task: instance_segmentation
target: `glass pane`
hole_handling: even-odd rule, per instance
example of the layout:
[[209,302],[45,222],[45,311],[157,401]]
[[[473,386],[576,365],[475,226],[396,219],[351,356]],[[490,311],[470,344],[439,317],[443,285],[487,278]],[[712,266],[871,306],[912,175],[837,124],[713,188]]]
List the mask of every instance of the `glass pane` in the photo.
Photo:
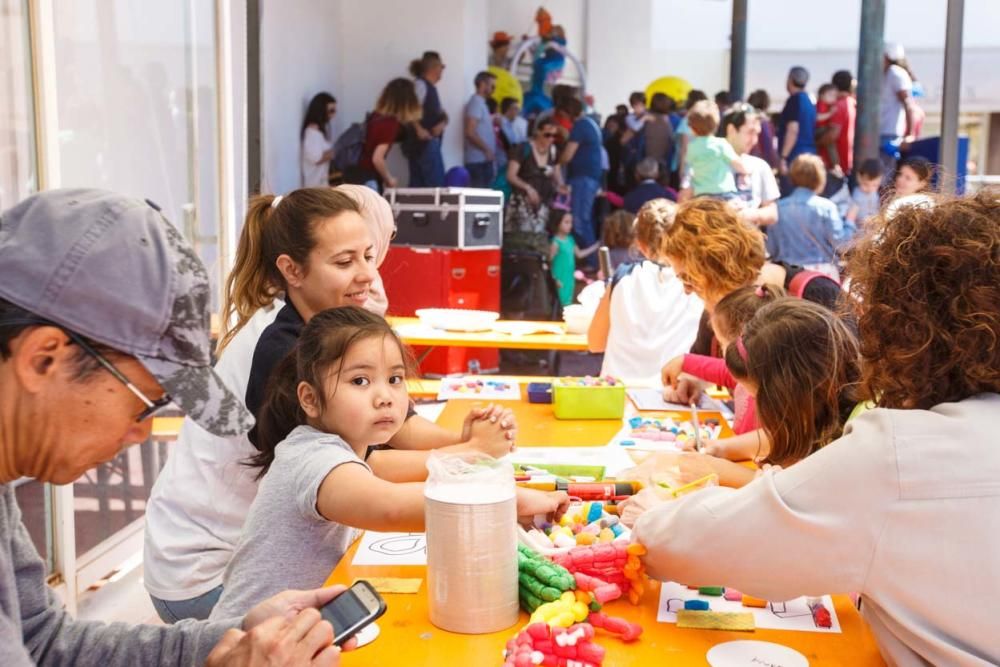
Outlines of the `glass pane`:
[[8,208],[37,190],[37,178],[35,154],[34,121],[27,0],[0,0],[0,211]]
[[153,484],[165,461],[165,445],[151,440],[143,444],[129,447],[110,462],[89,471],[74,483],[74,507],[77,555],[80,559],[90,550],[135,521],[143,519],[146,502],[151,492]]
[[51,574],[54,570],[52,542],[52,512],[51,485],[33,480],[25,479],[15,482],[15,495],[22,514],[22,520],[37,550],[47,566],[47,572]]
[[63,187],[81,186],[106,188],[157,202],[168,218],[195,244],[216,283],[218,206],[217,121],[214,2],[162,2],[155,0],[54,0],[55,66],[61,178]]

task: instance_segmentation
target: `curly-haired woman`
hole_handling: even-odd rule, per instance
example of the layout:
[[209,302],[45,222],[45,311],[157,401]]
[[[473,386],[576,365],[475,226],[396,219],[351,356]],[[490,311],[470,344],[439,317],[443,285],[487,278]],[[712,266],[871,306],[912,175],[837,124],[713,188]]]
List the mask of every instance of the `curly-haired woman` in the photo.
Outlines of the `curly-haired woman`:
[[[850,260],[852,303],[857,312],[862,360],[861,395],[876,406],[849,422],[842,437],[787,469],[771,469],[742,489],[709,488],[675,502],[656,505],[637,519],[633,537],[649,549],[644,561],[650,576],[686,582],[720,582],[765,599],[785,600],[809,593],[860,591],[862,610],[889,665],[999,664],[1000,656],[991,594],[1000,589],[1000,367],[1000,192],[989,192],[928,207],[904,207],[889,221],[876,219]],[[704,558],[706,554],[739,554],[738,558]]]
[[[705,309],[691,353],[721,357],[721,353],[708,320],[715,306],[723,297],[740,288],[755,284],[781,285],[789,294],[835,309],[840,304],[842,292],[839,283],[824,275],[787,263],[766,261],[765,237],[757,228],[742,221],[738,212],[722,201],[705,198],[696,198],[679,205],[674,223],[663,233],[660,253],[669,262],[689,293],[695,293],[703,301]],[[665,395],[668,400],[690,402],[700,390],[699,386],[684,379],[675,390]],[[667,384],[667,370],[662,369],[663,383]]]

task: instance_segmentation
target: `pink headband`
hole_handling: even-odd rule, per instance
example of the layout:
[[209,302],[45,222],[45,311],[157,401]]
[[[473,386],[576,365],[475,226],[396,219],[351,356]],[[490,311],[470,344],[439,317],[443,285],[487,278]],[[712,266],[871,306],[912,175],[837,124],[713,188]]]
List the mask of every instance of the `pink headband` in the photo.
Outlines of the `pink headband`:
[[740,336],[735,343],[737,351],[744,364],[748,364],[748,356],[746,348],[742,336]]

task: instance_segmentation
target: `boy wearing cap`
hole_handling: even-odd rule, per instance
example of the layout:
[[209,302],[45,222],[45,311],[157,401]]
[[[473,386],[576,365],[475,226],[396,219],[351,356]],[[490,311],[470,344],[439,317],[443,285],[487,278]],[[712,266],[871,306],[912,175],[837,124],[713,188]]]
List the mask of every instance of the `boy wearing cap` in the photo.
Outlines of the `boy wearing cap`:
[[111,460],[128,445],[147,440],[154,412],[173,402],[207,430],[221,436],[243,433],[253,424],[248,411],[215,374],[210,365],[208,313],[209,285],[203,263],[153,204],[98,190],[55,190],[32,196],[0,216],[0,665],[69,664],[133,665],[170,664],[248,664],[256,656],[275,654],[289,660],[328,651],[327,664],[337,663],[337,651],[329,647],[333,630],[323,625],[315,608],[336,596],[335,590],[283,593],[253,609],[245,618],[212,623],[184,623],[169,627],[77,622],[70,618],[45,583],[46,570],[21,520],[12,483],[23,476],[58,484],[70,483],[91,468]]
[[507,69],[509,65],[510,57],[508,53],[513,37],[504,31],[496,31],[489,43],[491,50],[488,62],[489,65],[503,69]]

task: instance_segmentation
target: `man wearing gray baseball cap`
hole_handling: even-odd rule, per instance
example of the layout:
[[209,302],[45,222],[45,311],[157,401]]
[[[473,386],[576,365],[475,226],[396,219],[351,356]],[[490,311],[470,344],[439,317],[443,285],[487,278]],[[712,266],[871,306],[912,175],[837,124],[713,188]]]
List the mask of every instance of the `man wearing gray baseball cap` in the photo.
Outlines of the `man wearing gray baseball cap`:
[[238,435],[253,426],[249,413],[211,369],[209,351],[208,278],[201,261],[154,204],[99,190],[52,190],[31,197],[0,215],[0,665],[202,665],[282,664],[339,665],[339,650],[331,646],[332,629],[316,609],[338,595],[342,588],[284,592],[254,608],[245,618],[219,622],[185,622],[170,626],[135,626],[73,621],[45,584],[46,569],[23,526],[11,483],[24,476],[58,484],[70,483],[89,469],[114,458],[125,446],[147,440],[154,412],[172,402],[209,432],[222,436]]

